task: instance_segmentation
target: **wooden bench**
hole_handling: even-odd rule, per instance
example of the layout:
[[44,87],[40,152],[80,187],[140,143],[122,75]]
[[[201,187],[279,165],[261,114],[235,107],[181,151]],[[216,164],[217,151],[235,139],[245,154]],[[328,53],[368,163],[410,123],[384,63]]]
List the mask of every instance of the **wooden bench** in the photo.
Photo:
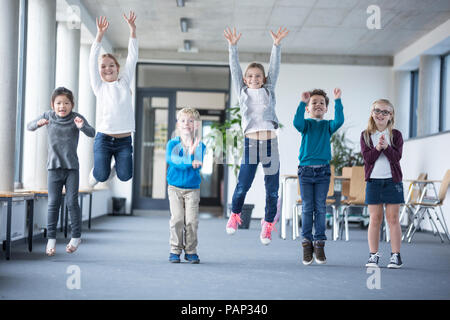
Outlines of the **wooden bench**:
[[5,257],[8,261],[10,259],[11,249],[11,234],[12,212],[12,202],[17,201],[26,201],[27,205],[27,213],[28,241],[28,248],[31,253],[32,249],[33,225],[34,193],[30,192],[0,192],[0,202],[7,202],[7,210],[6,239],[3,243],[3,248],[5,252]]

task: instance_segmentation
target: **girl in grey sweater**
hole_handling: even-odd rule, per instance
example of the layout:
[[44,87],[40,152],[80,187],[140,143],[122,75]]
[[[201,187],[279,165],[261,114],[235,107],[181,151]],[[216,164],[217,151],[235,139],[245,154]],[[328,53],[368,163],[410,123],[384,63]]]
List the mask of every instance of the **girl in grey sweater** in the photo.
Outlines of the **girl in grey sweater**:
[[58,221],[58,214],[61,203],[62,197],[63,186],[65,186],[65,200],[70,214],[72,234],[72,238],[66,247],[66,252],[71,253],[76,251],[81,241],[81,214],[78,202],[79,174],[79,166],[78,157],[76,152],[79,138],[79,131],[90,137],[94,137],[95,133],[95,129],[91,127],[83,116],[77,113],[72,111],[74,104],[74,98],[71,91],[63,87],[58,87],[53,93],[51,99],[51,104],[52,110],[47,111],[36,119],[27,124],[27,129],[33,131],[43,126],[47,126],[48,138],[48,159],[47,163],[48,175],[48,222],[47,227],[48,241],[46,249],[46,255],[51,256],[55,255],[56,235],[56,228]]

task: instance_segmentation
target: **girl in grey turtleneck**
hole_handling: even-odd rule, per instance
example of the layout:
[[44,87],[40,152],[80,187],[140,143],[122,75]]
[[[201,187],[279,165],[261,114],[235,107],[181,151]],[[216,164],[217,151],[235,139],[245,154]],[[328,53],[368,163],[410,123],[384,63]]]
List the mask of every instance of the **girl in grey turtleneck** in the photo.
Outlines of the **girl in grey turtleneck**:
[[94,137],[95,133],[95,129],[89,125],[85,118],[76,112],[72,112],[74,105],[74,99],[71,91],[63,87],[59,87],[53,92],[51,100],[52,110],[47,111],[35,120],[28,123],[27,129],[33,131],[43,126],[47,126],[48,138],[48,160],[47,164],[48,174],[48,223],[47,227],[48,241],[46,249],[46,255],[51,256],[55,255],[56,235],[56,228],[58,221],[58,213],[61,203],[63,186],[65,186],[65,198],[71,220],[72,238],[66,247],[66,252],[73,253],[77,249],[81,239],[81,214],[78,202],[79,174],[79,166],[77,152],[76,153],[79,137],[79,130],[90,137]]

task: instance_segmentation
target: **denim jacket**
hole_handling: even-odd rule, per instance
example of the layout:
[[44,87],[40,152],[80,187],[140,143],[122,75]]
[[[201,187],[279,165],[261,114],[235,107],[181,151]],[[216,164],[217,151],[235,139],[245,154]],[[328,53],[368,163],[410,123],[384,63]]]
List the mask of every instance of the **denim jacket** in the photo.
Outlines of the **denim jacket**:
[[[243,76],[239,61],[237,47],[236,45],[229,45],[229,61],[233,86],[238,94],[239,103],[242,119],[242,128],[244,133],[246,132],[251,116],[248,111],[248,105],[246,104],[248,97],[247,90],[248,88],[243,80]],[[280,126],[275,111],[275,106],[276,102],[275,95],[275,87],[279,72],[281,56],[281,49],[280,45],[273,45],[271,53],[269,67],[266,82],[262,87],[267,91],[269,98],[269,106],[264,110],[263,119],[264,120],[273,122],[275,130]]]

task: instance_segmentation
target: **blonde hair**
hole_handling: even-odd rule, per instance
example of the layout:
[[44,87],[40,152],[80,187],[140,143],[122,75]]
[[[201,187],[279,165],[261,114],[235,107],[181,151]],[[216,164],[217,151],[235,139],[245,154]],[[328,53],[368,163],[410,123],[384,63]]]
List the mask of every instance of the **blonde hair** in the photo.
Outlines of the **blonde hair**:
[[392,112],[391,114],[391,118],[392,119],[388,120],[387,127],[389,134],[391,145],[393,145],[393,137],[392,130],[394,126],[394,122],[395,112],[394,108],[392,104],[389,100],[385,99],[379,99],[375,101],[374,101],[371,108],[371,113],[369,118],[368,125],[367,129],[365,130],[363,134],[366,145],[370,147],[370,135],[376,132],[377,128],[374,119],[373,121],[372,113],[376,106],[379,105],[383,105],[388,106],[390,107]]
[[[195,109],[190,107],[185,107],[176,112],[176,117],[177,123],[181,116],[182,115],[186,115],[193,118],[196,121],[200,121],[200,116],[199,112]],[[175,132],[175,136],[180,136],[180,133],[178,129],[178,126],[176,126]]]

